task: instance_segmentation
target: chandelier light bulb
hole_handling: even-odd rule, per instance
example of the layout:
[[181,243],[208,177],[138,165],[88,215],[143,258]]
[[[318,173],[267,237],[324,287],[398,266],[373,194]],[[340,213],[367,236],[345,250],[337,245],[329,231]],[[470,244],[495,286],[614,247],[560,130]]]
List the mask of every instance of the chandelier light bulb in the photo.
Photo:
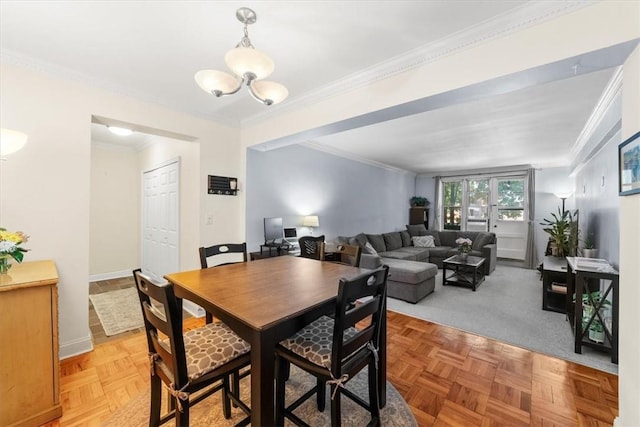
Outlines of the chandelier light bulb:
[[255,49],[249,38],[247,26],[256,22],[257,17],[253,10],[244,7],[237,10],[236,15],[237,19],[244,24],[244,35],[236,47],[228,51],[225,56],[225,63],[234,74],[216,70],[202,70],[197,72],[194,77],[196,82],[202,90],[217,97],[236,94],[245,83],[251,95],[260,102],[266,105],[276,104],[284,100],[288,95],[288,91],[284,85],[274,82],[261,80],[271,75],[274,70],[274,62],[268,55]]
[[253,95],[257,97],[262,102],[268,105],[277,104],[283,101],[288,95],[288,91],[286,87],[276,82],[263,80],[253,81],[250,88]]
[[270,57],[264,53],[253,48],[243,47],[237,47],[227,52],[225,56],[225,62],[230,69],[237,75],[243,77],[251,74],[256,79],[262,79],[268,77],[274,71],[274,64]]
[[241,86],[241,82],[234,76],[228,73],[216,70],[201,70],[195,74],[195,80],[200,87],[206,92],[213,94],[219,97],[225,94],[235,93]]

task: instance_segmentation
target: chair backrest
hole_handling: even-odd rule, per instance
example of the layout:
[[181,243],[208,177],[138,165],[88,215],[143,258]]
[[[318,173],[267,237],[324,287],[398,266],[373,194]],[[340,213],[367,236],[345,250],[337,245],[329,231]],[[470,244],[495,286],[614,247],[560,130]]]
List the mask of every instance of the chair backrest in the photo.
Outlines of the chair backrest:
[[[338,244],[333,250],[332,248],[333,253],[336,254],[338,259],[335,262],[346,264],[356,267],[360,267],[361,253],[361,248],[358,246],[342,244]],[[322,260],[324,260],[326,253],[326,249],[325,244],[323,241],[321,250]]]
[[[341,279],[339,283],[333,336],[331,368],[333,375],[339,379],[344,359],[354,360],[356,353],[372,350],[366,348],[369,342],[375,349],[379,349],[380,331],[380,325],[383,313],[386,308],[386,295],[388,271],[388,266],[384,265],[380,268],[362,274],[351,279]],[[359,325],[358,332],[354,335],[349,334],[349,338],[345,339],[345,330],[351,328],[368,317],[370,317],[366,326]]]
[[[244,243],[234,244],[232,243],[215,245],[207,247],[200,247],[199,250],[201,266],[201,269],[208,268],[207,258],[223,254],[238,253],[243,255],[243,262],[247,262],[247,257],[246,242],[242,242]],[[227,263],[218,264],[219,265],[231,264],[235,262],[226,262]]]
[[302,257],[320,260],[322,259],[321,252],[321,243],[324,242],[325,236],[321,235],[319,236],[304,236],[299,238],[298,241],[300,248],[300,256]]
[[[159,376],[168,384],[173,383],[177,389],[181,389],[188,381],[188,375],[184,343],[182,332],[182,314],[176,298],[173,287],[170,283],[162,284],[156,284],[149,278],[141,273],[141,269],[135,269],[133,273],[142,309],[150,357],[156,359],[153,364],[154,374]],[[163,341],[164,337],[159,336],[158,331],[165,335],[167,340]]]

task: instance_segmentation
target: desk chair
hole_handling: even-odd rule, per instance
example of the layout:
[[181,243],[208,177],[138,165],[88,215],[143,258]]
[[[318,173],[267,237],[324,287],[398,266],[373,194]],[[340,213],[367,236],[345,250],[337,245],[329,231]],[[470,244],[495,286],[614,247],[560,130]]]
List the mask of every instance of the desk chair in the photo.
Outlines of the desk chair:
[[[230,375],[238,375],[240,369],[250,364],[250,345],[238,336],[223,323],[214,323],[182,333],[182,313],[171,284],[155,284],[138,269],[133,272],[143,314],[151,368],[151,398],[149,426],[157,426],[175,417],[176,426],[189,426],[189,407],[218,391],[222,391],[223,414],[228,420],[231,416],[231,400],[248,415],[240,424],[247,425],[250,419],[250,409],[239,399],[239,389],[232,393]],[[161,418],[161,386],[163,382],[169,389],[171,396],[170,412]],[[190,395],[207,387],[211,387],[196,398],[190,400]]]
[[[247,262],[247,257],[246,242],[238,244],[223,244],[206,247],[200,247],[199,250],[201,269],[209,268],[208,263],[208,258],[219,256],[225,254],[232,254],[230,253],[242,254],[243,261],[227,262],[216,265],[212,267],[231,264],[238,262]],[[213,317],[211,313],[207,312],[206,315],[206,323],[208,324],[213,322]]]
[[[343,244],[339,244],[331,251],[337,259],[334,261],[336,262],[349,265],[356,267],[360,266],[361,253],[361,249],[359,246],[355,246]],[[321,253],[321,260],[325,260],[327,252],[326,251],[326,245],[323,241],[321,244],[322,246],[320,251]]]
[[325,237],[324,235],[316,236],[304,236],[299,238],[298,240],[300,248],[300,256],[303,257],[312,259],[321,260],[322,259],[321,252],[321,245],[324,241]]
[[[295,409],[316,393],[318,409],[324,412],[326,383],[331,385],[331,426],[341,426],[341,395],[345,395],[372,413],[370,425],[380,425],[380,413],[378,395],[378,353],[382,315],[386,307],[386,291],[388,272],[387,265],[376,270],[364,273],[354,278],[340,280],[335,315],[335,320],[327,316],[322,316],[279,344],[276,349],[276,425],[284,425],[285,417],[301,426],[308,425],[293,413]],[[289,362],[317,377],[316,386],[285,408],[285,388]],[[369,395],[368,403],[343,387],[351,378],[368,365]],[[356,324],[366,318],[370,318],[367,325],[357,330]],[[355,300],[363,301],[353,307]]]

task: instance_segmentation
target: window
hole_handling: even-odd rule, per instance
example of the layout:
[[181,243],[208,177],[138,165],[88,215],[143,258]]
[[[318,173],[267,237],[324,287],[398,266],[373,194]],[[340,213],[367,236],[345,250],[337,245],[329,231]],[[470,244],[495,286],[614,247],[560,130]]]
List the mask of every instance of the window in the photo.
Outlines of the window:
[[524,179],[505,179],[498,181],[498,196],[497,200],[498,216],[498,220],[515,221],[524,221],[524,202],[525,198],[524,189]]
[[471,179],[467,181],[467,207],[466,230],[469,231],[487,231],[487,223],[489,215],[490,185],[489,179]]
[[443,207],[444,229],[456,230],[460,230],[462,207],[462,181],[443,182]]

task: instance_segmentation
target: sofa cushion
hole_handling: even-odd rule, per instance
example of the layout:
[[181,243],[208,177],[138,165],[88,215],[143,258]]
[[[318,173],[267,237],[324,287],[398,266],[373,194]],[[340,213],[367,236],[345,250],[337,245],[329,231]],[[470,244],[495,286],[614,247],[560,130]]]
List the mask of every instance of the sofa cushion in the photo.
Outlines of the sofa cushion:
[[384,258],[402,259],[406,260],[417,261],[416,256],[416,255],[412,253],[399,250],[395,250],[397,251],[392,251],[380,252],[378,255]]
[[493,242],[493,235],[487,232],[480,232],[473,241],[472,248],[472,250],[481,251],[482,247]]
[[458,238],[458,234],[457,231],[440,231],[439,233],[440,241],[440,245],[437,246],[444,246],[455,247],[458,245],[454,242]]
[[371,244],[370,242],[367,242],[363,248],[362,249],[363,253],[366,253],[372,255],[378,255],[378,253],[375,249]]
[[347,245],[364,247],[368,240],[367,239],[365,234],[364,233],[360,233],[358,234],[350,237],[344,236],[338,236],[337,239],[338,243],[343,244],[347,244]]
[[415,256],[416,261],[427,261],[428,263],[430,251],[428,248],[424,248],[409,246],[405,247],[399,249],[393,252],[400,252],[409,253]]
[[427,234],[427,230],[424,224],[420,224],[416,225],[406,225],[407,230],[409,233],[411,237],[416,236],[428,235]]
[[449,255],[450,257],[449,253],[453,248],[449,246],[437,246],[437,247],[429,249],[429,254],[430,258],[432,257],[443,258],[447,258]]
[[387,250],[385,244],[383,236],[380,234],[366,234],[366,238],[371,244],[377,252],[384,252]]
[[431,248],[435,247],[434,240],[433,236],[414,236],[413,238],[412,236],[413,246],[414,246],[418,248]]
[[374,269],[378,268],[383,265],[384,261],[380,256],[363,253],[361,256],[360,264],[360,268],[370,269]]
[[382,235],[384,240],[385,246],[387,251],[392,251],[401,248],[403,245],[401,236],[399,232],[391,232],[389,233],[383,233]]
[[413,284],[420,283],[433,277],[437,274],[438,270],[436,265],[429,263],[411,261],[396,259],[385,258],[384,260],[385,264],[389,266],[389,280],[392,281]]
[[400,233],[402,241],[402,245],[403,247],[407,247],[412,245],[411,237],[408,231],[404,230],[403,229]]

